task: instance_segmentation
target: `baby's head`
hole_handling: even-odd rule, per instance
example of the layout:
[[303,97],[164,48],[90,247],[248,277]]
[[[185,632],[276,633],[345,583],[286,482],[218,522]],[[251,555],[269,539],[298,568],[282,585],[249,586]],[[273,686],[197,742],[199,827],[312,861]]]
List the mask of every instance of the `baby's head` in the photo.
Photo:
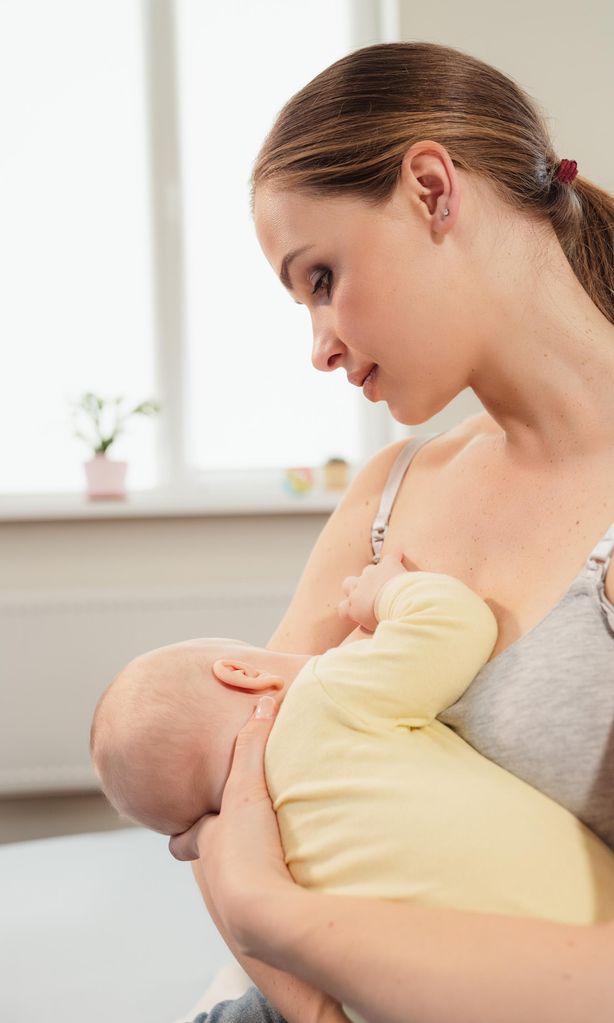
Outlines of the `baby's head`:
[[90,744],[93,762],[107,798],[122,814],[157,831],[170,835],[181,833],[205,813],[219,811],[223,789],[229,772],[237,733],[248,720],[260,695],[275,691],[280,699],[307,658],[264,650],[235,640],[217,639],[197,639],[156,649],[131,661],[101,696],[93,719]]

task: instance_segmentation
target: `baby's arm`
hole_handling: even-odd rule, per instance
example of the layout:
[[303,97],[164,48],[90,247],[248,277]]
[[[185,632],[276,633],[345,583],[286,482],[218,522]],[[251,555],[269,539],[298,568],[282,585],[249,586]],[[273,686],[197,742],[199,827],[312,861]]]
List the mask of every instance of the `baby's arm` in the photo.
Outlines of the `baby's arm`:
[[379,619],[376,614],[376,603],[378,595],[388,581],[398,575],[407,573],[402,564],[402,553],[386,555],[378,564],[368,565],[358,577],[352,576],[345,579],[343,583],[343,589],[346,596],[337,607],[341,617],[346,617],[371,633],[375,631]]
[[347,579],[343,587],[347,593],[340,610],[366,628],[375,628],[372,637],[328,651],[317,660],[317,674],[330,695],[340,703],[353,709],[418,727],[428,723],[459,698],[488,658],[496,641],[497,627],[494,615],[478,595],[454,577],[436,573],[404,571],[399,556],[387,556],[379,565],[367,567],[360,577]]

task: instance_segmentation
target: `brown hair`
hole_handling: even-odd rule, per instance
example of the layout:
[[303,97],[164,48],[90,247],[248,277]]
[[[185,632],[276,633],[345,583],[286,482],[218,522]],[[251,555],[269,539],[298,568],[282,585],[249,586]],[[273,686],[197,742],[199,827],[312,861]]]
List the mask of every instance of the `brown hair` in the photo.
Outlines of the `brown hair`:
[[358,50],[331,65],[291,98],[279,114],[256,159],[252,176],[252,202],[256,187],[267,180],[308,193],[326,195],[355,194],[376,205],[389,197],[397,182],[403,155],[412,144],[423,139],[435,140],[447,150],[455,166],[486,178],[501,199],[523,214],[550,221],[574,273],[595,304],[614,324],[614,197],[581,176],[570,185],[556,180],[558,162],[542,112],[529,96],[507,75],[465,53],[448,47],[422,42],[378,44]]

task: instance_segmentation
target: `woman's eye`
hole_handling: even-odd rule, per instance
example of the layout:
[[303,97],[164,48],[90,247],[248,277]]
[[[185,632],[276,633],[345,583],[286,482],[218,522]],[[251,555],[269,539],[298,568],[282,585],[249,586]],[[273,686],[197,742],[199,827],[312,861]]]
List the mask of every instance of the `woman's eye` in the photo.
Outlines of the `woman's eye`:
[[323,289],[330,298],[332,283],[332,272],[327,269],[320,273],[319,273],[313,285],[312,292],[314,295]]

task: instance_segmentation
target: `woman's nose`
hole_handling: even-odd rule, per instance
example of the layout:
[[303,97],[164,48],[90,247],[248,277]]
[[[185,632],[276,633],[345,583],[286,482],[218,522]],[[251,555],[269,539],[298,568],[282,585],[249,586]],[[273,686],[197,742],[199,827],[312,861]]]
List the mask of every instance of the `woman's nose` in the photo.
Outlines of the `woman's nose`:
[[345,350],[345,346],[330,328],[318,329],[314,326],[313,332],[312,363],[317,370],[325,372],[330,372],[341,366]]

